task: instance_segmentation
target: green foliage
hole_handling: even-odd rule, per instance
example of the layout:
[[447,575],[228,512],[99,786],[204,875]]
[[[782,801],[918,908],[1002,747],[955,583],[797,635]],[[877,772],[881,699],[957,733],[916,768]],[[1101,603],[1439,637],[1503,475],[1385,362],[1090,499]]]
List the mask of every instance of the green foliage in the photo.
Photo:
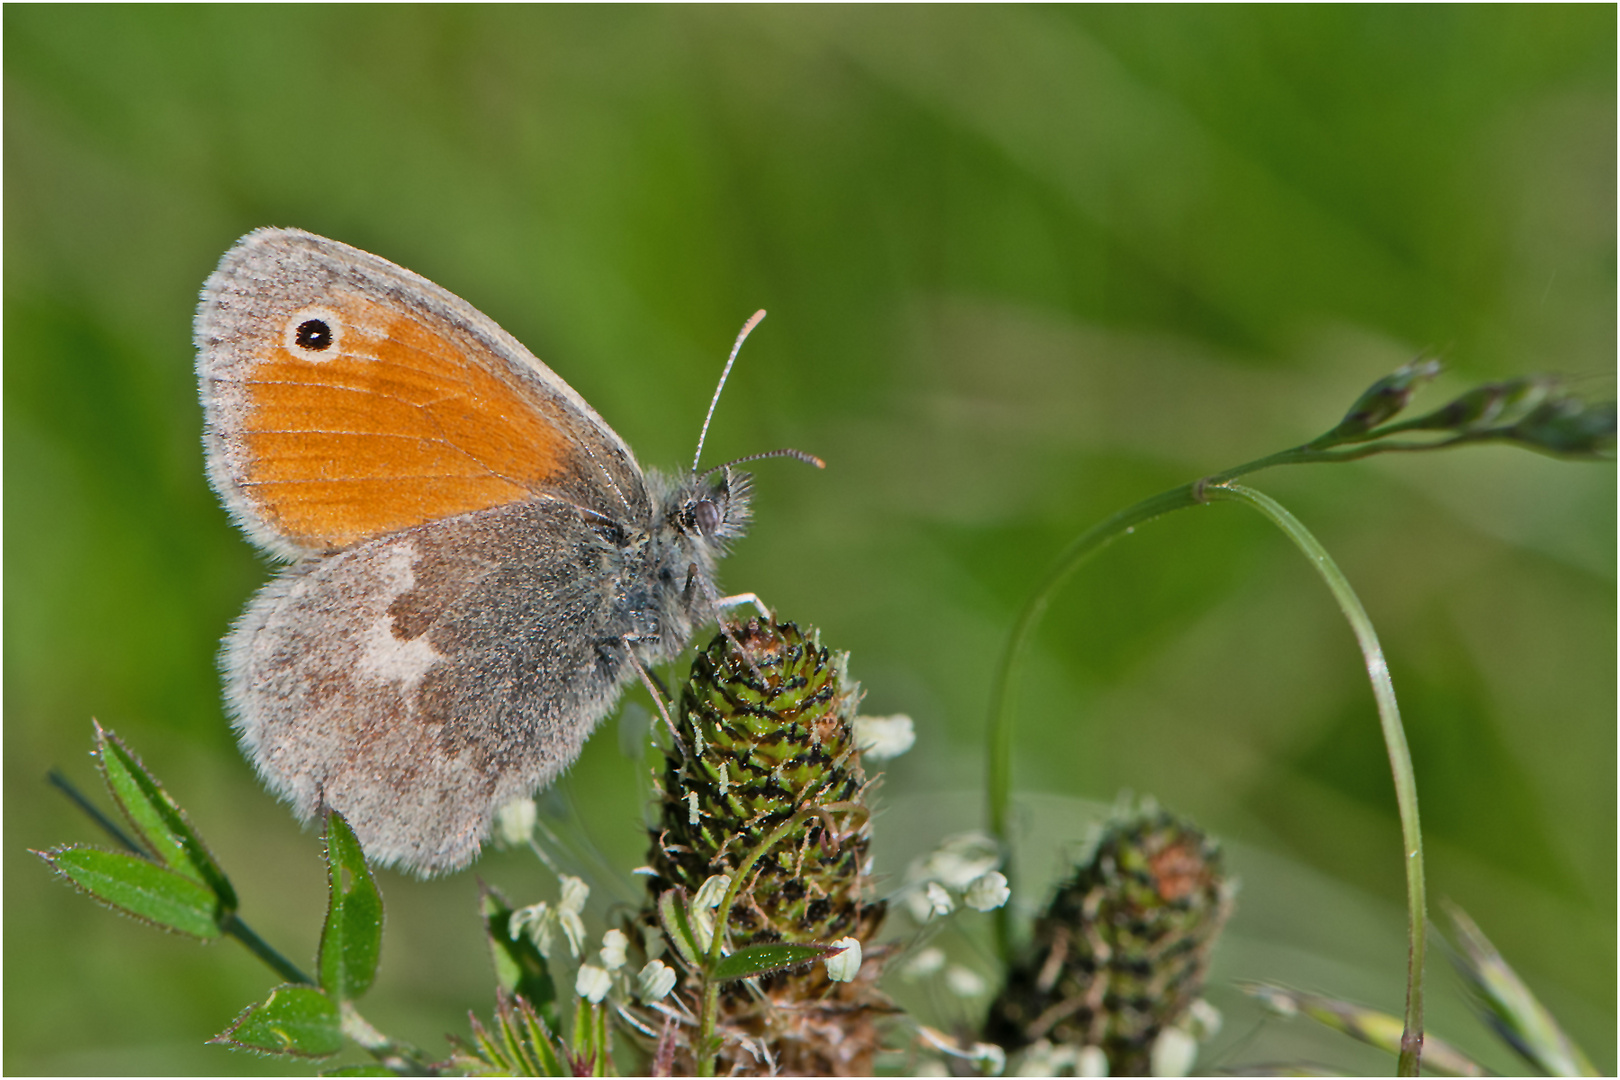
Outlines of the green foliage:
[[[1300,992],[1269,984],[1240,982],[1238,988],[1262,1003],[1273,1013],[1286,1018],[1304,1015],[1392,1056],[1399,1055],[1403,1030],[1401,1018],[1351,1002],[1322,995]],[[1425,1032],[1422,1063],[1429,1072],[1452,1076],[1489,1076],[1487,1070],[1447,1042],[1430,1032]]]
[[309,986],[285,985],[275,989],[266,1000],[248,1007],[227,1030],[210,1041],[237,1049],[272,1055],[286,1055],[298,1057],[327,1057],[339,1052],[343,1043],[339,1006],[326,992]]
[[775,944],[750,946],[731,953],[714,966],[710,976],[716,982],[725,982],[764,975],[796,968],[841,953],[844,948],[814,944]]
[[162,865],[203,885],[216,897],[219,918],[227,916],[237,908],[234,890],[181,809],[121,741],[96,723],[96,757],[109,793],[148,850]]
[[699,965],[702,956],[706,951],[707,942],[701,942],[693,929],[688,901],[683,890],[678,887],[664,891],[658,898],[657,908],[661,924],[668,940],[686,964],[695,967]]
[[578,1075],[566,1053],[558,1044],[543,1020],[526,998],[500,989],[497,993],[497,1006],[492,1030],[485,1027],[475,1016],[468,1014],[473,1035],[471,1041],[454,1039],[455,1050],[448,1063],[456,1070],[470,1076],[565,1076]]
[[139,856],[68,845],[39,854],[68,881],[97,900],[121,912],[165,929],[203,939],[217,938],[222,931],[216,915],[219,897],[205,886]]
[[336,1002],[348,1001],[362,996],[373,983],[380,953],[383,928],[383,909],[381,897],[357,839],[339,812],[330,811],[327,822],[327,851],[329,906],[319,945],[317,968],[320,987]]
[[120,912],[170,931],[206,940],[216,938],[231,928],[237,900],[233,888],[176,802],[115,735],[95,723],[96,755],[106,789],[145,849],[132,854],[69,845],[37,853],[65,879],[89,895]]
[[[1456,905],[1447,905],[1457,945],[1452,957],[1455,965],[1474,994],[1478,1013],[1486,1026],[1542,1076],[1598,1076],[1584,1052],[1574,1043],[1472,920]],[[1383,1012],[1341,999],[1293,990],[1272,984],[1240,981],[1237,988],[1263,1003],[1272,1013],[1287,1019],[1302,1015],[1391,1055],[1401,1051],[1402,1020]],[[1431,1031],[1424,1038],[1423,1065],[1428,1071],[1451,1076],[1487,1076],[1492,1072]],[[1284,1075],[1317,1068],[1298,1062],[1265,1067],[1264,1074]]]
[[1555,1076],[1598,1076],[1588,1057],[1566,1033],[1479,928],[1460,908],[1452,906],[1449,911],[1458,947],[1453,960],[1477,998],[1483,1019],[1539,1073]]

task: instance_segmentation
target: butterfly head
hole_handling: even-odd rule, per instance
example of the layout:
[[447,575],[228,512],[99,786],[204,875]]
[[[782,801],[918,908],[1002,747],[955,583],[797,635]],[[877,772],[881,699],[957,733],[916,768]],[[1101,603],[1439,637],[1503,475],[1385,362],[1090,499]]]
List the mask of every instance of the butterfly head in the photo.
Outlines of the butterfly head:
[[723,554],[731,541],[742,535],[750,518],[751,475],[726,465],[700,475],[690,475],[680,484],[668,502],[668,522],[675,531],[704,547]]

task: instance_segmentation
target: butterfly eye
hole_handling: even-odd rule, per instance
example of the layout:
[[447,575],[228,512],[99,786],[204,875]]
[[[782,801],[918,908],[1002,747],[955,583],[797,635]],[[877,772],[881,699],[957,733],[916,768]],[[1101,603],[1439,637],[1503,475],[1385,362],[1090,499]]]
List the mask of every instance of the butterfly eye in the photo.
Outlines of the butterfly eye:
[[341,333],[341,323],[333,312],[323,308],[307,308],[293,314],[287,323],[284,335],[284,344],[289,352],[306,359],[323,359],[336,353]]
[[717,503],[709,499],[703,499],[696,502],[693,508],[693,518],[697,528],[704,536],[713,536],[720,526],[722,521],[722,513]]

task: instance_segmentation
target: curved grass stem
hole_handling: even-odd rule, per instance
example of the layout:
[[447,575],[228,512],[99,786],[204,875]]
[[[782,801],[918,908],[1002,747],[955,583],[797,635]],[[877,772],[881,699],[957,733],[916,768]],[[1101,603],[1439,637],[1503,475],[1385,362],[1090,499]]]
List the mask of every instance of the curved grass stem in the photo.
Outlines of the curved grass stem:
[[1306,556],[1328,587],[1355,635],[1365,663],[1377,705],[1383,736],[1392,771],[1403,839],[1407,885],[1409,951],[1406,1006],[1398,1069],[1399,1076],[1418,1076],[1423,1033],[1423,999],[1422,992],[1426,923],[1426,891],[1422,842],[1415,776],[1394,690],[1375,628],[1347,579],[1319,541],[1289,511],[1263,493],[1234,483],[1205,488],[1205,498],[1238,501],[1259,511],[1281,529]]
[[[1357,637],[1371,681],[1394,779],[1403,837],[1408,898],[1409,949],[1405,1022],[1398,1068],[1401,1075],[1416,1075],[1421,1053],[1423,1005],[1422,986],[1426,923],[1425,881],[1415,779],[1394,692],[1376,632],[1346,578],[1313,535],[1285,509],[1265,495],[1232,482],[1238,477],[1273,465],[1341,461],[1377,452],[1374,448],[1341,452],[1307,445],[1271,455],[1152,497],[1116,514],[1081,534],[1059,557],[1020,612],[994,673],[987,738],[987,814],[990,830],[1000,844],[1010,872],[1014,853],[1010,827],[1011,778],[1016,678],[1021,673],[1036,630],[1053,596],[1075,571],[1106,546],[1146,522],[1170,512],[1218,499],[1242,502],[1266,515],[1298,545],[1326,582]],[[1013,954],[1010,904],[995,912],[994,927],[997,950],[1005,965]]]

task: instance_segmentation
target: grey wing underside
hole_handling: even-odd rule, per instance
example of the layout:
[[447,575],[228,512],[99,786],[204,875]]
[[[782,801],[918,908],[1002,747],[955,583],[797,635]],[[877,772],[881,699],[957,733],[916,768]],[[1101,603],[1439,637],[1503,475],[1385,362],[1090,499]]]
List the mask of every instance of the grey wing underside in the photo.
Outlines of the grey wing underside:
[[497,808],[544,785],[574,760],[590,731],[612,705],[627,671],[617,642],[630,628],[617,597],[622,553],[586,526],[577,508],[557,500],[538,499],[435,522],[364,543],[330,557],[290,568],[262,589],[226,642],[223,658],[229,699],[243,746],[268,785],[307,819],[328,805],[342,811],[372,860],[427,874],[457,869],[475,857]]

